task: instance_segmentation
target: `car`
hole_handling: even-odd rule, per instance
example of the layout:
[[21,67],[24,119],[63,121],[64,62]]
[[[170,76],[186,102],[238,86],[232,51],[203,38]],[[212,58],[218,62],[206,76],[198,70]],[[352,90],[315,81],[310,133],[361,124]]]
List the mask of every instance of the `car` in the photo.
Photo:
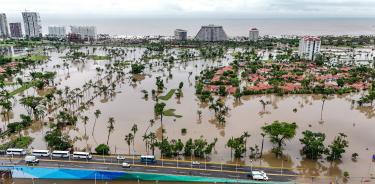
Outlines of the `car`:
[[116,158],[118,160],[125,160],[125,156],[118,155]]
[[192,165],[200,165],[200,162],[196,161],[192,161]]
[[257,180],[268,181],[269,179],[265,172],[263,171],[252,171],[248,174],[248,178],[249,177],[254,180]]
[[125,162],[123,162],[122,165],[123,168],[130,168],[131,166],[129,163]]
[[31,155],[25,157],[25,162],[28,164],[35,164],[39,163],[39,159],[36,158],[36,156],[29,156]]

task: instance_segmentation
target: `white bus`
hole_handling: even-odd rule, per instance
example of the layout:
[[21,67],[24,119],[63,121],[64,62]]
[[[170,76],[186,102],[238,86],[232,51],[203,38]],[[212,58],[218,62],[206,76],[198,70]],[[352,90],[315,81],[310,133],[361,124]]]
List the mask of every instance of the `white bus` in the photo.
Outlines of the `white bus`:
[[73,159],[92,159],[92,155],[90,153],[86,152],[73,152]]
[[52,152],[52,157],[61,158],[68,158],[70,156],[69,151],[62,151],[56,150]]
[[25,149],[14,148],[10,148],[6,150],[6,154],[9,155],[22,155],[22,156],[27,154],[27,153]]
[[49,157],[50,155],[50,151],[48,150],[32,150],[32,154],[33,156],[44,157]]

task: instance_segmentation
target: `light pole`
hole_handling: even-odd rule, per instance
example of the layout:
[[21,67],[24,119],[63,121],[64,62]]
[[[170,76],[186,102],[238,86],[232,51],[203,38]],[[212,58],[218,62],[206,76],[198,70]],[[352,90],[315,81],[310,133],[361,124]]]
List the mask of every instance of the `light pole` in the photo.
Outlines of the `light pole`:
[[251,172],[253,171],[253,160],[251,158],[250,162]]

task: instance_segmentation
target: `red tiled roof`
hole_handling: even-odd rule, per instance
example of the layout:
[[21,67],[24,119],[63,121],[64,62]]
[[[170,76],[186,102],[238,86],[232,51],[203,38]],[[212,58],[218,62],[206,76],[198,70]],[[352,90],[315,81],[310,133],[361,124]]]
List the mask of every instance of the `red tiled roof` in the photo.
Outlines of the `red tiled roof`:
[[301,89],[302,87],[300,83],[286,83],[282,86],[280,86],[280,88],[286,91],[292,91]]

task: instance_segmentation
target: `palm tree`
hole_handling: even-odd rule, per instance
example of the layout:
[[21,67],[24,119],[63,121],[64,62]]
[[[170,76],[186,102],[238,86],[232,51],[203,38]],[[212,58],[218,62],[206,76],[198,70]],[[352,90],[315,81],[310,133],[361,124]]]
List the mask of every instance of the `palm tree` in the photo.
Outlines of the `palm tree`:
[[163,127],[163,115],[164,109],[166,105],[166,104],[162,102],[160,103],[156,103],[154,107],[154,112],[156,116],[160,115],[160,118],[162,130],[161,135],[163,141],[163,132],[164,134]]
[[[137,124],[134,124],[131,129],[131,130],[133,133],[135,139],[136,134],[138,130]],[[133,141],[133,150],[135,150],[134,147],[134,139]]]
[[108,123],[108,127],[107,125],[108,130],[107,145],[108,146],[110,135],[113,131],[114,129],[114,125],[115,121],[113,117],[110,117],[107,123]]
[[[248,131],[245,131],[242,136],[245,138],[245,142],[244,145],[245,143],[245,148],[247,147],[247,139],[251,136]],[[248,151],[245,151],[245,156],[246,154],[246,152]],[[247,149],[244,149],[246,150],[247,150]]]
[[156,136],[154,132],[150,132],[148,136],[148,138],[150,141],[150,147],[152,151],[152,155],[156,154],[155,153],[155,148],[156,140]]
[[130,145],[132,142],[134,138],[134,135],[132,133],[128,133],[130,134],[125,135],[125,140],[128,146],[128,149],[129,153],[128,153],[130,156]]
[[84,116],[82,119],[84,124],[85,132],[85,137],[86,135],[86,126],[89,119],[89,117],[88,116]]
[[102,112],[98,109],[94,112],[95,118],[95,120],[94,125],[92,131],[92,135],[93,135],[95,127],[97,120],[99,117],[101,113]]
[[262,138],[261,147],[260,158],[262,158],[263,149],[264,143],[264,138],[266,134],[265,133],[261,133]]
[[323,118],[322,115],[323,117],[323,112],[326,99],[327,101],[327,96],[325,95],[323,95],[322,99],[321,114],[320,122],[323,123]]

